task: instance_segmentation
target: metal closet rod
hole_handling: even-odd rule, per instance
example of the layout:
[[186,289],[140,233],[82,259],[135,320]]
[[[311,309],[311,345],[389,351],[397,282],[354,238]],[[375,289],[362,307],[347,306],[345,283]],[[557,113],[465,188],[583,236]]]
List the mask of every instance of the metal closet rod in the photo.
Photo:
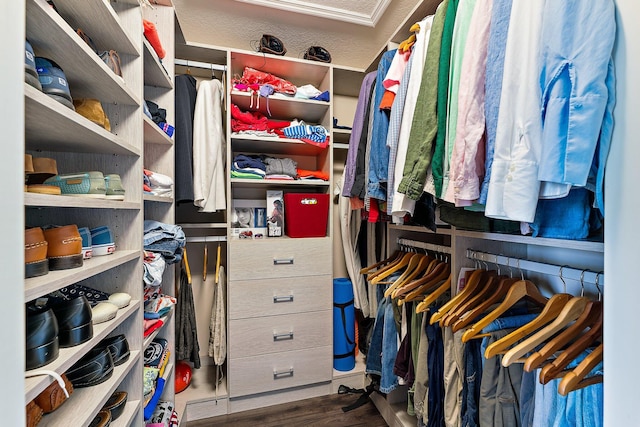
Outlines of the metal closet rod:
[[200,68],[209,70],[226,71],[227,67],[228,66],[224,65],[195,61],[178,59],[174,59],[174,64],[176,65],[190,67]]
[[577,268],[566,265],[558,265],[539,262],[480,251],[472,249],[467,249],[466,254],[467,258],[493,264],[505,266],[512,269],[530,271],[560,277],[565,280],[569,279],[575,281],[596,284],[598,287],[604,285],[604,272],[600,272]]
[[403,246],[424,249],[442,253],[451,254],[451,248],[447,246],[441,245],[432,244],[430,243],[413,240],[402,238],[397,238],[397,245]]
[[187,243],[201,243],[214,242],[227,241],[227,237],[225,236],[194,236],[192,237],[187,237],[186,239]]

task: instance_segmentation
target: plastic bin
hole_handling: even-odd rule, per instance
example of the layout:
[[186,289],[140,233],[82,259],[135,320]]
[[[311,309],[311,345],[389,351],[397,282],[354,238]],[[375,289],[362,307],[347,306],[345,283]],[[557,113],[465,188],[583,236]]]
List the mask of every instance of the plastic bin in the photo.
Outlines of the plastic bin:
[[301,193],[284,193],[284,202],[286,214],[285,221],[285,234],[290,237],[298,238],[307,237],[326,237],[329,205],[329,194]]

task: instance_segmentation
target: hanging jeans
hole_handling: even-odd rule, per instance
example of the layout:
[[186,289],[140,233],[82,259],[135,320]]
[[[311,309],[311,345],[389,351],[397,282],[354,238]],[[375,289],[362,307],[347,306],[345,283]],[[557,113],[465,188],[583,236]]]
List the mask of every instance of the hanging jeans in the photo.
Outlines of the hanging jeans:
[[482,373],[482,363],[480,351],[481,340],[474,339],[466,343],[463,355],[465,367],[465,371],[462,391],[461,418],[462,427],[478,427],[478,411],[480,388]]
[[[479,427],[521,427],[521,421],[519,404],[523,365],[518,363],[512,364],[508,367],[502,367],[502,355],[498,355],[485,361],[482,373],[482,379],[480,389],[479,414]],[[509,333],[514,329],[502,329],[490,333],[487,343],[488,345],[500,339]]]

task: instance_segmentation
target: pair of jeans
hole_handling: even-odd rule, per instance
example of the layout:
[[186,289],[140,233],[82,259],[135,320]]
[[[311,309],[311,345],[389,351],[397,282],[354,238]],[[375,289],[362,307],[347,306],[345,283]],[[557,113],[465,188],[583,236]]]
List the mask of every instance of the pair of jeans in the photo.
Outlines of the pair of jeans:
[[465,344],[463,356],[465,369],[462,391],[461,418],[462,427],[477,427],[479,422],[478,417],[478,410],[481,380],[482,376],[482,356],[480,352],[481,340],[471,340]]
[[[521,427],[520,404],[520,393],[523,370],[523,364],[515,363],[507,367],[502,366],[502,355],[498,355],[485,361],[482,372],[482,379],[480,387],[479,414],[479,427]],[[490,337],[486,338],[488,345],[504,337],[515,329],[501,329],[490,332]]]
[[144,230],[143,241],[145,250],[155,252],[162,254],[168,264],[180,262],[182,258],[182,249],[186,243],[186,237],[181,227],[176,225],[167,224],[151,220],[144,220]]
[[428,384],[426,412],[427,414],[427,427],[441,427],[445,426],[445,391],[444,364],[444,349],[443,332],[438,323],[431,325],[427,320],[425,328],[425,332],[428,342],[427,356],[428,362]]
[[[533,423],[533,427],[603,427],[603,384],[600,383],[570,392],[567,396],[561,396],[557,390],[561,379],[557,378],[544,385],[536,382],[535,391],[535,405]],[[568,365],[566,369],[574,369],[591,351],[587,350]],[[604,364],[600,363],[592,371],[589,376],[602,374]],[[540,368],[535,371],[536,379],[540,375]]]
[[377,289],[378,296],[380,301],[369,348],[366,364],[366,373],[380,375],[380,391],[383,393],[388,393],[394,390],[398,384],[398,378],[393,372],[394,363],[397,355],[398,347],[397,343],[398,335],[394,315],[394,309],[392,300],[388,297],[383,297],[384,288],[380,285]]
[[461,395],[462,387],[462,379],[464,375],[463,354],[464,345],[461,340],[463,331],[459,331],[454,334],[450,328],[443,328],[443,340],[444,346],[443,355],[444,359],[443,366],[444,380],[443,378],[444,390],[444,418],[446,427],[460,427],[460,422]]

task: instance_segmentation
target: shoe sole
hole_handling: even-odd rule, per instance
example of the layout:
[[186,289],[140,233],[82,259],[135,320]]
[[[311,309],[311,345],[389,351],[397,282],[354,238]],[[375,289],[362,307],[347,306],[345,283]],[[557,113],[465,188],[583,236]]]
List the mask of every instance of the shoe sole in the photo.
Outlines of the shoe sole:
[[82,248],[82,256],[84,260],[93,258],[92,257],[92,248]]
[[69,269],[78,268],[83,266],[83,260],[81,252],[80,254],[70,255],[69,256],[53,257],[48,258],[49,262],[49,270],[53,271],[58,270],[62,270]]
[[111,200],[117,200],[122,201],[126,198],[125,197],[124,195],[108,195],[104,198]]
[[32,86],[40,91],[42,91],[42,87],[40,82],[37,76],[35,76],[29,73],[25,73],[25,82]]
[[75,106],[74,108],[73,103],[66,98],[62,96],[51,93],[46,93],[43,89],[43,93],[47,94],[50,97],[74,111],[75,111]]
[[48,259],[37,261],[25,264],[25,278],[28,278],[40,276],[48,274],[49,270]]
[[92,245],[92,248],[93,256],[102,256],[109,255],[115,252],[115,243],[107,243],[109,244],[96,245]]
[[46,194],[55,195],[60,195],[61,191],[59,187],[53,185],[36,184],[32,185],[28,185],[26,191],[32,193]]

